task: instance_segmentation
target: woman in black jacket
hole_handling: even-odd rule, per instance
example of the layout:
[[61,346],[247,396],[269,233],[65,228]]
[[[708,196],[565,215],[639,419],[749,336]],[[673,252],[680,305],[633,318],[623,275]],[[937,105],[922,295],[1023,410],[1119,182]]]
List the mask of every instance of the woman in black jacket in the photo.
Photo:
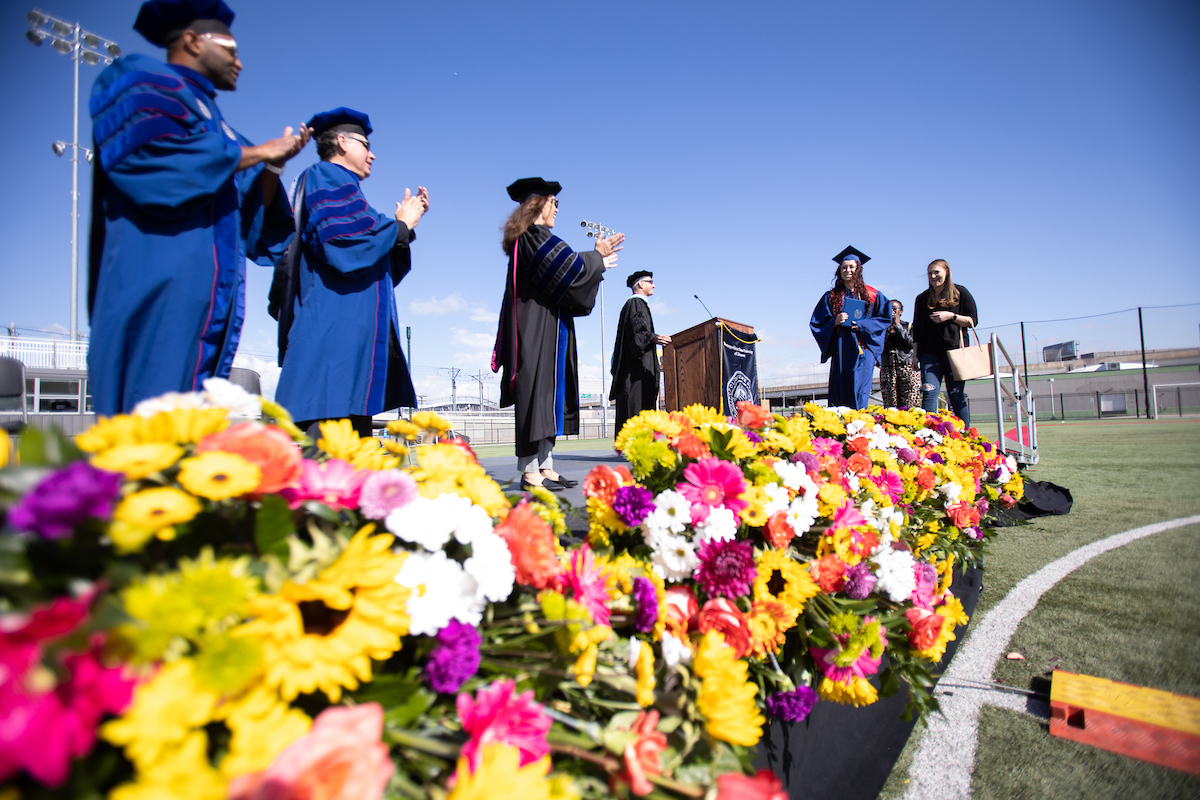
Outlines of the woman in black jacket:
[[969,291],[964,287],[954,283],[948,263],[939,258],[928,265],[927,274],[930,288],[918,296],[914,303],[913,333],[915,346],[913,355],[914,365],[919,365],[922,382],[922,404],[925,410],[936,413],[938,396],[944,380],[951,411],[970,426],[969,405],[964,382],[952,379],[947,351],[963,347],[967,329],[978,324],[976,304]]
[[900,408],[916,407],[921,404],[920,380],[913,358],[913,339],[910,325],[902,320],[903,305],[900,300],[892,299],[890,303],[892,314],[892,322],[885,332],[884,338],[883,355],[880,366],[880,383],[884,406]]

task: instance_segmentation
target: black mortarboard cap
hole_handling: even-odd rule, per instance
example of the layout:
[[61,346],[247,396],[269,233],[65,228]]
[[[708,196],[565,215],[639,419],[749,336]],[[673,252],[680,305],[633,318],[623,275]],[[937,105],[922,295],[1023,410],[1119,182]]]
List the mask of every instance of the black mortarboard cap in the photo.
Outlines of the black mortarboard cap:
[[516,181],[507,187],[507,191],[511,199],[520,203],[532,195],[549,196],[555,196],[561,191],[562,187],[560,183],[555,181],[546,181],[540,177],[533,178],[523,178]]
[[165,48],[184,31],[190,28],[200,33],[219,33],[232,36],[230,29],[236,14],[221,0],[149,0],[142,5],[133,28],[151,43]]
[[326,131],[330,130],[350,132],[368,136],[372,133],[368,114],[344,107],[339,107],[332,110],[316,114],[308,121],[307,126],[313,129],[315,135],[319,135]]
[[833,259],[839,265],[849,257],[856,257],[861,267],[871,258],[852,246],[848,246]]
[[649,271],[638,271],[629,276],[627,280],[627,287],[632,288],[638,281],[648,277],[653,277],[653,273]]

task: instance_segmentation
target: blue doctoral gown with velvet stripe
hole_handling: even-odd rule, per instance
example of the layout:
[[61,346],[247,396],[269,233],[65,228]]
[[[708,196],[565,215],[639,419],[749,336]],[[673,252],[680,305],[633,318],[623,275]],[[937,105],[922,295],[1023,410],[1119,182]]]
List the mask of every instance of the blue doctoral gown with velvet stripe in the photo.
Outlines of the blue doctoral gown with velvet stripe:
[[207,377],[229,375],[244,316],[245,258],[268,266],[282,253],[295,226],[282,189],[269,209],[263,206],[262,166],[238,172],[242,146],[251,144],[231,129],[220,116],[212,83],[195,71],[135,53],[118,59],[98,76],[90,101],[95,151],[88,301],[91,329],[88,362],[90,389],[98,415],[128,412],[138,401],[170,391],[196,391]]
[[869,395],[873,380],[873,372],[881,359],[884,335],[891,321],[888,298],[867,286],[868,295],[875,294],[874,301],[869,304],[866,315],[857,323],[857,335],[849,325],[835,326],[831,292],[824,293],[815,308],[810,321],[810,328],[821,351],[821,362],[830,361],[828,389],[830,406],[844,406],[863,410],[869,405]]
[[358,176],[338,164],[322,161],[309,168],[304,175],[302,246],[298,288],[276,399],[298,420],[340,418],[350,414],[372,416],[388,409],[416,406],[415,390],[399,346],[394,288],[412,267],[409,244],[416,235],[404,224],[370,207],[361,190]]

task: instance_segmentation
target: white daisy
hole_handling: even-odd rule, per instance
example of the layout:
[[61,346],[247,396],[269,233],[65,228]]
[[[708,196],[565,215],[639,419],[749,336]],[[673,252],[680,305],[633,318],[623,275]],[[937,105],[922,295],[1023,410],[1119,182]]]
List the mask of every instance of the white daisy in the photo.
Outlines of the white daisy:
[[651,562],[665,580],[678,582],[689,579],[700,562],[693,545],[686,537],[670,533],[658,538],[651,556]]
[[480,598],[495,602],[505,601],[512,593],[515,580],[515,569],[507,544],[502,537],[492,532],[476,534],[471,542],[472,554],[464,563],[464,570],[477,581]]
[[410,552],[396,578],[396,582],[413,590],[407,603],[406,612],[411,619],[409,633],[419,635],[434,635],[452,619],[468,624],[477,626],[481,621],[486,602],[480,597],[479,586],[475,579],[441,550],[432,553]]
[[801,535],[809,531],[818,515],[818,501],[816,488],[814,484],[811,489],[793,499],[787,509],[787,521],[797,536]]
[[913,570],[915,562],[909,551],[890,549],[883,549],[869,559],[877,566],[876,573],[878,580],[874,590],[878,592],[886,592],[893,602],[902,602],[908,599],[917,586]]
[[686,644],[668,632],[664,632],[662,637],[661,646],[663,657],[668,669],[672,669],[680,663],[688,663],[692,660],[693,654]]
[[449,540],[454,529],[454,516],[444,513],[444,507],[436,501],[420,496],[412,502],[389,513],[385,520],[385,526],[389,531],[405,541],[417,544],[429,551],[439,551]]
[[720,507],[711,509],[705,522],[694,526],[697,542],[704,542],[712,540],[731,540],[735,538],[738,526],[738,522],[734,514],[730,509]]
[[764,491],[768,498],[768,502],[765,505],[765,513],[768,519],[778,512],[787,510],[790,500],[788,489],[778,483],[770,483],[763,487]]
[[799,490],[802,477],[808,477],[803,465],[780,460],[773,463],[773,469],[779,477],[784,486],[793,491]]
[[674,490],[664,490],[655,499],[655,510],[660,513],[660,518],[664,520],[669,531],[673,533],[681,533],[692,520],[690,502],[681,494]]

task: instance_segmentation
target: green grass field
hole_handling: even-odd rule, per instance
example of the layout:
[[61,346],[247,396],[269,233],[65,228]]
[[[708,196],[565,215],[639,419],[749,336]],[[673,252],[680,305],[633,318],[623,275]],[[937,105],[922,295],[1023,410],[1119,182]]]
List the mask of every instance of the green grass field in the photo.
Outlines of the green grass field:
[[[1026,660],[1000,660],[993,675],[1007,685],[1028,688],[1057,668],[1200,697],[1200,526],[1192,525],[1154,535],[1096,557],[1048,591],[1019,628],[1006,651],[1022,653]],[[975,615],[979,619],[1020,581],[1048,563],[1086,544],[1145,524],[1200,514],[1200,420],[1147,422],[1052,423],[1039,425],[1040,464],[1026,473],[1034,480],[1047,480],[1071,489],[1075,503],[1069,516],[1040,518],[1026,527],[1002,529],[985,560],[985,590]],[[971,790],[975,798],[1112,797],[1119,793],[1139,798],[1200,797],[1200,778],[1049,736],[1047,722],[1007,710],[984,707]],[[918,729],[880,796],[891,799],[904,793],[908,766],[921,733]]]

